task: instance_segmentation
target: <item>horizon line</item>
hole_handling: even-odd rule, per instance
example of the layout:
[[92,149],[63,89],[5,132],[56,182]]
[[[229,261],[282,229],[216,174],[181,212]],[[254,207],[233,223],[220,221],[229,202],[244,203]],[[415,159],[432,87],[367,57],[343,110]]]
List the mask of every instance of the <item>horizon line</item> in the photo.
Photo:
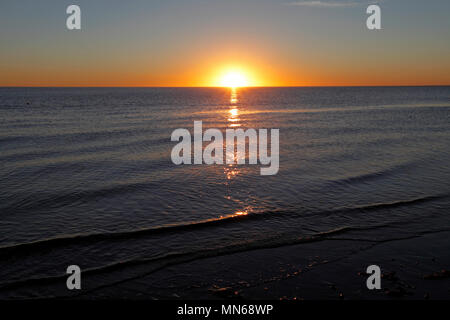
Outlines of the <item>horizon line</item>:
[[[219,86],[147,86],[139,85],[135,86],[131,85],[121,85],[113,86],[95,85],[91,86],[79,85],[53,85],[43,86],[38,85],[34,86],[20,85],[15,86],[14,85],[10,86],[0,86],[0,88],[208,88],[217,89],[219,88],[230,89],[233,87]],[[419,84],[417,85],[316,85],[284,86],[249,86],[235,87],[236,89],[243,88],[337,88],[356,87],[354,88],[363,87],[449,87],[450,84]]]

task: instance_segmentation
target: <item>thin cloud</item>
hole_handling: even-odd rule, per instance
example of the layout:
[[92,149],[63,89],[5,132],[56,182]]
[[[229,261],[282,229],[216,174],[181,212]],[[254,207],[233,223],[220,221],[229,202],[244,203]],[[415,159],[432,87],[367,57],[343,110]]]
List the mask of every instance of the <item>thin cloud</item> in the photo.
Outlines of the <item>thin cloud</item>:
[[[351,7],[368,4],[368,2],[362,1],[364,2],[350,1],[331,1],[311,0],[308,0],[304,1],[299,1],[287,3],[287,5],[292,6],[314,7],[317,8],[332,8]],[[372,1],[372,3],[376,3],[376,1]]]

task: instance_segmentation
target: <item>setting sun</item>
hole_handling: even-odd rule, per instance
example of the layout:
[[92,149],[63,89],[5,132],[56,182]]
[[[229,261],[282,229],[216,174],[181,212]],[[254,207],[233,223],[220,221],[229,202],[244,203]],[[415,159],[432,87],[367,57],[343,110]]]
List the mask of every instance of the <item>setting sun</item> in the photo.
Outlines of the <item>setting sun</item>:
[[249,81],[246,75],[242,72],[238,70],[231,70],[233,71],[228,71],[221,76],[219,83],[220,86],[226,87],[230,87],[234,88],[239,87],[244,87],[249,85]]

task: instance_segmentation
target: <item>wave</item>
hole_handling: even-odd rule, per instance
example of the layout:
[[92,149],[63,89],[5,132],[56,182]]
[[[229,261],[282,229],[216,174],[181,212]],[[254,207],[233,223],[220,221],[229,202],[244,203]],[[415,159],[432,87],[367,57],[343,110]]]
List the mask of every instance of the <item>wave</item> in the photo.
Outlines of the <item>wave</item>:
[[441,194],[443,195],[428,196],[420,197],[408,200],[402,200],[390,202],[373,203],[373,204],[359,206],[338,208],[333,210],[321,211],[320,215],[329,215],[341,213],[353,213],[357,212],[360,213],[376,211],[384,209],[392,209],[400,207],[407,207],[407,206],[420,204],[447,198],[450,194]]
[[[361,227],[351,227],[347,226],[303,237],[283,238],[277,237],[261,240],[256,240],[242,244],[235,244],[221,247],[189,252],[171,253],[155,258],[133,259],[118,261],[105,265],[82,270],[84,279],[90,276],[112,272],[135,266],[145,265],[145,271],[141,272],[136,276],[128,277],[119,281],[115,280],[113,284],[108,284],[107,286],[113,285],[121,282],[148,275],[169,266],[193,261],[201,259],[233,254],[241,252],[263,249],[274,248],[305,243],[309,243],[326,240],[328,236],[344,233],[353,230],[364,230],[377,229],[385,225],[377,225],[379,226]],[[9,290],[17,287],[51,283],[60,281],[67,278],[67,273],[51,276],[35,277],[0,283],[0,290]],[[105,286],[106,285],[102,285],[90,290],[84,290],[82,295]],[[147,266],[150,264],[154,264],[152,269]]]
[[158,234],[171,233],[183,231],[195,230],[196,229],[221,225],[239,220],[257,219],[261,218],[265,215],[276,213],[276,211],[265,211],[267,212],[244,215],[233,215],[199,221],[154,227],[120,232],[81,234],[76,234],[39,240],[31,242],[22,243],[14,245],[0,247],[0,257],[5,255],[22,253],[48,247],[53,248],[57,246],[63,246],[71,244],[78,244],[89,243],[93,241],[114,240],[127,239]]
[[[142,278],[163,269],[171,266],[203,259],[229,255],[247,251],[273,248],[330,240],[337,240],[329,236],[331,236],[355,230],[368,230],[382,228],[386,226],[382,224],[368,227],[343,227],[315,234],[307,237],[286,239],[274,238],[262,241],[255,241],[241,245],[233,245],[217,248],[199,251],[178,253],[171,253],[161,257],[156,258],[138,259],[132,259],[114,262],[107,265],[85,269],[83,271],[83,278],[89,282],[89,277],[100,275],[103,283],[95,279],[95,286],[84,290],[78,294],[68,293],[63,295],[72,297],[85,295],[100,289],[114,286],[129,281]],[[49,285],[54,284],[59,286],[61,282],[67,279],[67,274],[59,274],[57,275],[27,278],[23,279],[0,283],[0,292],[5,291],[9,293],[11,289],[20,288],[24,287],[28,289],[34,285]],[[425,231],[407,236],[388,239],[376,240],[371,240],[375,245],[391,241],[395,241],[420,237],[424,235],[450,231],[450,229],[446,228],[441,230]],[[141,267],[143,268],[132,270],[128,270],[126,275],[118,277],[114,272],[119,272],[131,267]],[[109,276],[109,278],[105,281],[105,276]],[[338,240],[348,240],[344,238]]]
[[47,197],[42,197],[36,201],[36,195],[31,195],[20,201],[12,204],[5,207],[1,208],[2,214],[15,213],[19,211],[36,210],[43,208],[57,208],[80,201],[83,202],[87,202],[102,197],[139,191],[150,187],[157,188],[158,184],[154,182],[145,182],[140,183],[129,183],[106,188],[91,190],[81,190],[79,191],[61,195],[50,195]]
[[[142,237],[159,234],[166,234],[220,226],[231,223],[260,219],[264,219],[283,216],[296,217],[306,217],[309,215],[299,215],[297,211],[291,211],[280,209],[253,213],[245,215],[231,215],[198,221],[147,228],[138,229],[120,232],[93,233],[87,234],[74,234],[11,245],[0,247],[0,256],[23,254],[36,250],[48,248],[54,248],[58,246],[65,246],[71,244],[82,244],[108,240],[110,241]],[[383,209],[394,208],[424,203],[437,200],[448,197],[448,193],[442,195],[428,196],[411,199],[392,202],[376,203],[361,206],[338,208],[326,211],[313,212],[310,214],[322,216],[341,213],[364,212],[368,212]],[[120,192],[120,189],[115,191]]]
[[375,171],[357,175],[353,176],[348,176],[343,178],[332,180],[328,182],[329,184],[346,185],[350,185],[360,183],[364,183],[396,174],[407,171],[413,168],[419,163],[417,162],[409,162],[401,164],[382,170]]
[[[3,216],[7,214],[15,214],[32,210],[46,210],[60,208],[76,204],[85,203],[101,198],[105,198],[117,195],[123,195],[129,193],[153,190],[160,188],[161,183],[168,178],[155,176],[150,179],[140,179],[117,181],[110,186],[100,186],[96,188],[88,189],[81,189],[68,192],[52,193],[48,192],[32,193],[23,193],[13,196],[9,196],[10,200],[3,198],[4,206],[0,207],[0,211]],[[87,166],[92,166],[92,162],[74,162],[71,164],[44,166],[35,170],[34,174],[38,177],[44,177],[49,174],[53,174],[59,171],[70,171],[75,172]],[[163,168],[167,161],[165,160],[157,159],[146,164],[145,169],[149,171],[154,170],[160,170],[160,174],[164,172]],[[123,169],[131,170],[136,168],[129,167]],[[166,170],[172,170],[177,167],[170,167]]]
[[13,162],[17,166],[24,166],[28,163],[32,165],[39,165],[41,160],[42,163],[51,163],[66,162],[59,159],[71,156],[75,157],[93,153],[101,153],[112,152],[132,147],[145,149],[151,145],[153,147],[162,145],[168,143],[166,138],[154,138],[150,139],[144,136],[142,136],[137,139],[128,140],[123,143],[123,139],[106,143],[103,140],[99,143],[75,144],[71,144],[64,146],[60,146],[57,151],[53,149],[36,148],[32,150],[11,149],[1,155],[0,156],[0,161]]

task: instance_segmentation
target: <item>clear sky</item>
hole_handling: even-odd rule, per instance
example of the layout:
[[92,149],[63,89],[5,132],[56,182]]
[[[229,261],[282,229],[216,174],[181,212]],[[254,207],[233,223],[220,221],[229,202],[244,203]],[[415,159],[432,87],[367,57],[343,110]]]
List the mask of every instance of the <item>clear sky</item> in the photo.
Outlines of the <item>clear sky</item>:
[[[387,0],[381,1],[345,0],[284,0],[120,0],[52,0],[0,0],[0,86],[217,86],[219,76],[228,70],[239,70],[246,76],[249,85],[286,86],[406,85],[450,85],[450,0]],[[369,3],[378,3],[382,11],[382,30],[372,32],[366,28],[366,9]],[[66,29],[66,7],[71,4],[80,5],[82,13],[82,31],[70,31]]]

